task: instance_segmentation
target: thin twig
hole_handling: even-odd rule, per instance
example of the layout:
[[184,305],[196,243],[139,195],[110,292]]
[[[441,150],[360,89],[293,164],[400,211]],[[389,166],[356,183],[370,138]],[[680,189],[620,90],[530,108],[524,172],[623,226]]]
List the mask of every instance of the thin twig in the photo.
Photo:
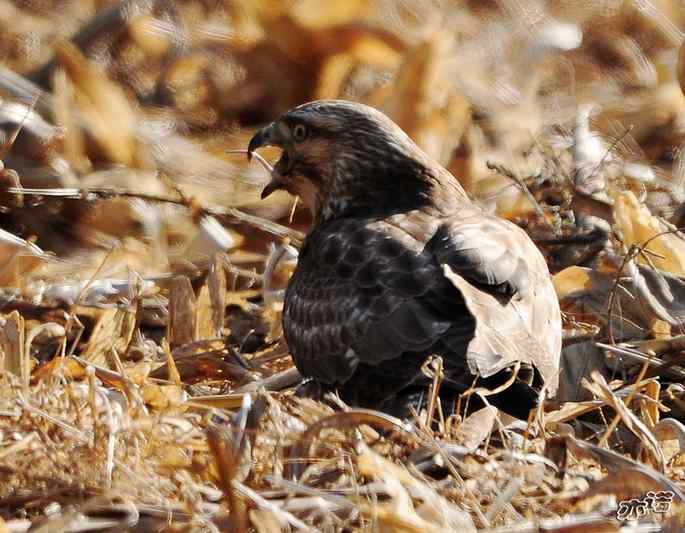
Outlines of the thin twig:
[[269,173],[273,172],[273,166],[262,156],[256,152],[250,152],[246,149],[232,149],[226,151],[226,153],[233,154],[249,154],[259,162],[264,168]]
[[629,261],[633,259],[637,253],[637,247],[632,246],[624,257],[622,262],[615,276],[609,295],[607,304],[608,324],[608,333],[611,344],[616,344],[613,327],[613,316],[614,306],[616,302],[616,295],[623,272]]
[[[115,188],[95,188],[91,189],[63,188],[49,189],[8,187],[0,189],[0,194],[22,195],[80,200],[88,202],[97,199],[120,198],[134,198],[153,203],[165,203],[183,206],[189,209],[195,208],[182,199],[150,194]],[[301,246],[304,239],[303,233],[258,216],[246,213],[236,208],[228,207],[214,206],[210,207],[201,207],[195,211],[203,215],[224,219],[232,223],[246,224],[282,238],[290,238],[293,245],[297,247]]]
[[547,220],[545,212],[535,198],[521,177],[502,165],[491,161],[487,161],[486,165],[489,170],[493,170],[509,178],[515,182],[531,204],[545,225],[547,225],[550,229],[555,230],[554,226]]
[[19,134],[23,128],[28,118],[34,111],[38,100],[38,96],[34,96],[32,102],[27,106],[26,111],[20,122],[15,126],[9,136],[0,149],[0,160],[4,159],[16,141]]
[[630,124],[620,136],[615,138],[605,152],[602,158],[592,171],[587,178],[588,180],[594,177],[599,171],[618,144],[634,129],[634,125]]
[[[601,447],[608,447],[608,442],[611,435],[621,420],[621,415],[617,413],[609,425],[605,433],[600,440],[598,444]],[[651,362],[652,356],[650,356],[648,360],[644,361],[643,365],[637,378],[635,384],[639,383],[643,380]],[[630,405],[637,392],[638,388],[633,388],[624,401],[626,408],[630,407]]]

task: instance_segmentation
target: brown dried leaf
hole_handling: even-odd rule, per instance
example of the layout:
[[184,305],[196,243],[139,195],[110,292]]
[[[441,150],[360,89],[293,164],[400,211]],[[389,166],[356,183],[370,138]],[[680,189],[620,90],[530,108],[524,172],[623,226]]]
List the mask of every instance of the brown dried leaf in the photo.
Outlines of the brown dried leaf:
[[[379,518],[381,529],[385,531],[453,531],[476,531],[471,519],[464,511],[438,494],[432,487],[412,476],[407,469],[394,464],[376,453],[366,446],[362,446],[362,452],[357,458],[357,465],[362,474],[381,480],[392,499],[389,504],[380,504],[368,510]],[[421,507],[415,509],[407,488],[424,503]]]
[[338,412],[317,421],[308,427],[291,450],[290,456],[291,460],[284,469],[284,477],[288,479],[293,478],[297,480],[304,471],[306,458],[309,457],[309,449],[315,438],[325,429],[331,428],[342,429],[351,429],[364,425],[375,426],[387,431],[397,431],[410,434],[414,431],[412,426],[403,422],[399,419],[381,412],[365,409],[352,409],[342,412]]
[[213,336],[217,337],[221,336],[224,323],[226,302],[226,295],[227,283],[225,270],[223,264],[223,254],[218,253],[213,255],[212,261],[210,267],[207,283],[211,305],[212,312]]
[[655,380],[647,383],[645,389],[644,395],[653,401],[650,402],[645,400],[640,400],[640,406],[642,417],[646,422],[647,426],[651,428],[653,432],[655,427],[659,422],[661,412],[659,408],[659,401],[661,389],[661,383]]
[[625,468],[612,472],[603,478],[593,483],[587,491],[582,495],[578,505],[585,499],[592,498],[599,494],[610,494],[615,496],[617,501],[629,500],[633,498],[642,498],[648,491],[668,490],[666,487],[656,484],[653,477],[645,474],[643,470],[631,468]]
[[403,62],[394,81],[388,102],[383,106],[393,120],[428,154],[441,163],[447,163],[454,149],[459,144],[469,122],[470,116],[470,104],[456,89],[453,84],[444,78],[444,63],[448,57],[450,41],[446,34],[435,32],[414,48],[405,54]]
[[598,462],[603,466],[611,473],[616,473],[633,470],[637,471],[642,478],[648,480],[651,485],[650,490],[668,490],[673,492],[680,501],[685,501],[685,497],[676,483],[649,467],[635,461],[612,450],[606,449],[585,441],[581,440],[569,435],[565,437],[568,450],[572,452],[577,458],[583,458],[592,460]]
[[283,530],[282,525],[275,514],[271,511],[264,509],[254,509],[249,511],[249,518],[252,525],[258,533],[281,533]]
[[673,418],[665,418],[656,424],[653,430],[655,437],[659,443],[667,461],[669,461],[675,456],[685,451],[685,426],[679,421]]
[[657,441],[649,429],[625,404],[619,397],[615,395],[602,375],[595,371],[591,374],[592,382],[585,380],[583,382],[585,387],[613,408],[621,419],[627,428],[635,434],[645,445],[652,455],[656,465],[657,465],[662,473],[665,472],[666,466],[665,459]]
[[141,361],[130,367],[124,369],[124,373],[127,379],[131,380],[131,383],[136,385],[141,386],[145,383],[149,376],[152,366],[150,362],[145,361]]
[[194,405],[204,407],[212,407],[222,409],[237,409],[241,407],[245,393],[234,393],[236,394],[199,396],[194,397],[186,402],[187,405],[192,406]]
[[81,357],[87,361],[102,366],[106,366],[108,356],[111,350],[115,349],[118,353],[123,354],[130,342],[135,330],[135,314],[125,309],[108,309],[103,311],[94,328],[88,343]]
[[8,232],[0,229],[0,286],[22,288],[24,281],[24,277],[42,264],[46,258],[44,252],[37,246],[31,242],[25,240],[15,236]]
[[128,23],[128,34],[132,41],[138,46],[149,56],[153,58],[162,56],[168,51],[172,44],[171,39],[174,29],[174,27],[169,23],[149,15],[140,15],[131,19]]
[[302,25],[309,28],[324,28],[361,19],[367,14],[371,7],[370,3],[364,0],[347,0],[343,2],[328,2],[323,4],[315,0],[304,0],[294,4],[291,14]]
[[49,361],[36,367],[32,373],[31,380],[32,384],[49,379],[58,371],[62,372],[66,378],[76,380],[81,380],[85,378],[85,368],[75,360],[71,358],[56,357]]
[[[620,233],[625,246],[637,245],[642,246],[649,240],[647,248],[647,254],[652,264],[659,269],[672,274],[685,277],[685,240],[681,234],[668,233],[658,236],[670,229],[658,218],[652,215],[646,206],[640,204],[634,194],[629,191],[624,191],[617,194],[614,199],[614,229]],[[644,257],[639,257],[638,261],[643,264],[649,265]]]
[[[174,359],[174,365],[182,383],[191,384],[209,380],[214,381],[230,381],[234,385],[241,385],[245,382],[253,379],[250,371],[239,365],[225,361],[222,354],[207,353]],[[157,379],[172,379],[169,375],[169,364],[166,363],[153,371],[150,376]]]
[[204,284],[201,288],[197,299],[196,310],[197,338],[200,339],[205,339],[214,338],[216,335],[213,318],[213,311],[210,291],[208,285]]
[[217,427],[211,426],[207,431],[207,439],[219,476],[219,484],[224,494],[224,500],[229,510],[230,530],[239,533],[244,533],[247,529],[248,518],[245,502],[237,496],[233,483],[238,469],[240,457],[236,455],[233,444],[233,440]]
[[645,266],[636,265],[634,261],[629,261],[626,266],[626,272],[631,278],[637,294],[640,300],[654,315],[655,319],[659,319],[675,327],[680,327],[685,319],[685,282],[682,278]]
[[488,406],[471,414],[463,421],[458,430],[457,435],[465,447],[472,451],[476,449],[489,435],[494,425],[498,411],[496,407]]
[[190,280],[184,276],[178,276],[172,279],[169,289],[169,316],[167,330],[167,338],[171,347],[174,348],[194,341],[198,339],[197,331],[196,310],[196,298]]
[[150,376],[165,379],[176,385],[181,385],[183,381],[178,370],[177,366],[167,339],[163,339],[162,346],[166,356],[166,364],[164,370],[166,370],[166,375],[161,376],[160,368],[156,369],[154,373]]
[[25,325],[23,317],[16,310],[8,315],[0,317],[0,350],[2,353],[2,368],[18,376],[24,386],[28,386],[30,375],[30,365],[29,354],[26,353],[24,340],[25,334]]
[[168,385],[146,384],[141,389],[142,397],[145,405],[154,410],[159,411],[164,411],[168,409],[181,406],[186,400],[187,396],[182,387],[175,385]]
[[74,104],[74,89],[72,81],[67,77],[65,71],[61,68],[56,68],[53,74],[54,104],[54,113],[55,123],[64,129],[64,133],[62,154],[76,172],[85,172],[91,169],[91,164],[87,157],[86,142],[84,131],[79,127],[77,115],[73,112]]
[[[577,322],[602,327],[607,326],[607,303],[614,287],[616,272],[605,272],[583,267],[573,266],[561,271],[552,278],[562,311],[572,315]],[[613,314],[614,335],[618,339],[639,339],[644,337],[654,316],[634,295],[635,291],[630,280],[623,278],[614,294],[616,301]]]
[[331,99],[335,98],[339,95],[350,72],[354,66],[354,59],[349,53],[335,54],[327,58],[321,68],[320,79],[314,94],[315,99]]
[[[567,297],[589,289],[598,281],[595,277],[597,273],[591,269],[575,266],[571,266],[554,275],[553,282],[557,295],[560,301]],[[600,278],[603,280],[606,278]]]
[[86,121],[89,133],[94,140],[102,156],[111,162],[135,167],[137,152],[137,143],[135,137],[135,129],[137,118],[122,89],[89,62],[75,45],[69,42],[63,42],[56,46],[55,55],[58,64],[63,67],[67,75],[73,84],[75,101]]
[[551,429],[555,429],[557,425],[573,420],[582,415],[602,407],[603,403],[604,402],[596,401],[574,402],[566,401],[563,405],[561,409],[545,414],[545,426]]

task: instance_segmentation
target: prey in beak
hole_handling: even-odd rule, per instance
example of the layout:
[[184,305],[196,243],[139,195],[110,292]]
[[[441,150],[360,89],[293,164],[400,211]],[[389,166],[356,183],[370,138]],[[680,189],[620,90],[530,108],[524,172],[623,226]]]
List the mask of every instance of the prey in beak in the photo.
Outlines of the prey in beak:
[[265,146],[275,146],[283,149],[283,154],[272,170],[271,176],[271,180],[264,188],[261,194],[261,199],[265,199],[276,190],[287,190],[287,185],[284,179],[287,173],[291,170],[292,164],[292,159],[290,155],[291,145],[287,132],[283,131],[285,129],[276,122],[274,122],[268,126],[263,128],[256,133],[249,142],[247,154],[248,160],[251,160],[254,152],[258,149]]

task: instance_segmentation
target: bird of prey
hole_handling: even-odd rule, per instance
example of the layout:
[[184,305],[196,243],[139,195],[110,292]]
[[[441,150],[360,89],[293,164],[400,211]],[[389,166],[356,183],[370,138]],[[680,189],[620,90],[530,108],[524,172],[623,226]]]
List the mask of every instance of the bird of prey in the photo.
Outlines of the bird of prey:
[[557,299],[544,258],[524,231],[509,221],[487,214],[471,201],[455,177],[428,156],[388,117],[372,107],[342,100],[322,100],[298,106],[255,134],[248,146],[248,158],[263,145],[282,147],[282,153],[262,194],[262,199],[280,188],[300,197],[315,218],[300,252],[299,262],[286,290],[283,317],[284,334],[298,371],[325,387],[336,390],[347,404],[406,415],[408,402],[427,387],[428,379],[421,368],[432,354],[442,357],[445,377],[440,392],[458,394],[475,385],[497,390],[487,400],[511,415],[525,419],[536,403],[542,382],[551,394],[557,389],[561,339],[561,317]]

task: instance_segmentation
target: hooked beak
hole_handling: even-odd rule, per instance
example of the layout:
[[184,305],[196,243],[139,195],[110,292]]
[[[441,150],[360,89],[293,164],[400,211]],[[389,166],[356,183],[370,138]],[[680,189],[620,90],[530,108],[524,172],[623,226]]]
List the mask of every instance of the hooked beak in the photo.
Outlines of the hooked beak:
[[250,140],[247,153],[248,161],[250,161],[254,152],[258,149],[265,146],[282,146],[275,123],[271,123],[270,125],[259,130]]
[[[276,146],[285,149],[285,141],[275,122],[261,129],[253,136],[249,143],[247,153],[248,161],[251,161],[253,153],[258,149],[265,146]],[[272,179],[264,188],[261,194],[261,199],[265,199],[270,195],[277,190],[285,190],[285,184],[281,181],[277,179],[279,173],[274,170],[272,173]]]

